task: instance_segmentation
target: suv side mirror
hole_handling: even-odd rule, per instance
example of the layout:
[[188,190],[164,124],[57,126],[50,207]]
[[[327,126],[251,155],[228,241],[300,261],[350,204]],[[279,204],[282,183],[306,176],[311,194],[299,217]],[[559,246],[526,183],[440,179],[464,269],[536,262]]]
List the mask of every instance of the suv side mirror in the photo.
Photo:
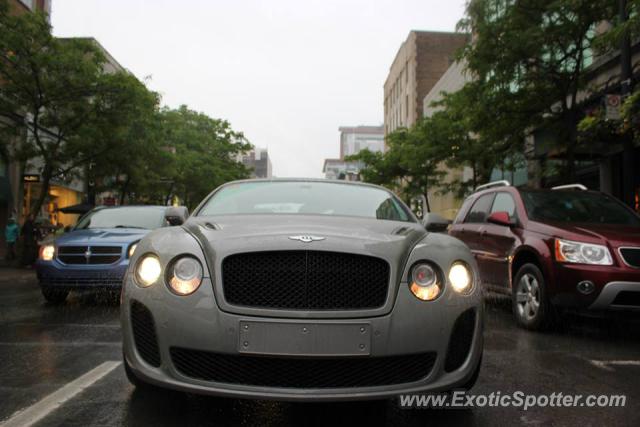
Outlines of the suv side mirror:
[[434,213],[426,213],[423,218],[422,222],[427,231],[436,232],[441,232],[446,231],[451,221],[446,219],[439,215]]
[[510,227],[515,225],[515,222],[511,220],[509,214],[505,211],[498,211],[493,213],[487,218],[487,222],[492,223],[498,225],[506,226]]
[[188,209],[184,206],[174,206],[172,207],[168,207],[165,212],[165,218],[168,223],[173,226],[182,225],[187,219],[189,215]]

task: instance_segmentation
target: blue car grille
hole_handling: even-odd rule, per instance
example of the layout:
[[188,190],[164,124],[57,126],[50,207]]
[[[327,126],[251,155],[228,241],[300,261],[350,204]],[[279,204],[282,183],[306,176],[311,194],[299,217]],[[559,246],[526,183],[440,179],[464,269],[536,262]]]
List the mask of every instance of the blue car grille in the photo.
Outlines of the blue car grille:
[[112,264],[120,260],[122,253],[122,247],[118,246],[61,246],[57,248],[57,257],[59,261],[65,264],[85,264],[96,265]]

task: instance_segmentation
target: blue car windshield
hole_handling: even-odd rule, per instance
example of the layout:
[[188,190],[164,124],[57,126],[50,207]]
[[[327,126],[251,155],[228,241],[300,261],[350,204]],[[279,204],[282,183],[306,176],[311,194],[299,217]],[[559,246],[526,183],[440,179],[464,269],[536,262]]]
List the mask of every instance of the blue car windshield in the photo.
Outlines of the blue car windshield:
[[401,221],[414,221],[407,207],[388,191],[370,186],[323,182],[289,181],[259,181],[234,183],[223,187],[212,196],[196,214],[201,216],[214,215],[255,214],[304,214],[350,216]]
[[123,207],[100,209],[89,213],[80,220],[75,229],[114,228],[128,228],[153,229],[161,227],[164,221],[164,209],[153,207],[145,207],[140,206],[136,207]]

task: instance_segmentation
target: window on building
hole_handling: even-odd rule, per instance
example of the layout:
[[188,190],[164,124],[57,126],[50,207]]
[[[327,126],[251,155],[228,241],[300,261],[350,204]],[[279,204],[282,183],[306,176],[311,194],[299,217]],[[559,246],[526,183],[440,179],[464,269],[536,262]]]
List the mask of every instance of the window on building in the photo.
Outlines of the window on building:
[[22,3],[31,10],[34,10],[35,6],[35,0],[20,0],[21,2]]

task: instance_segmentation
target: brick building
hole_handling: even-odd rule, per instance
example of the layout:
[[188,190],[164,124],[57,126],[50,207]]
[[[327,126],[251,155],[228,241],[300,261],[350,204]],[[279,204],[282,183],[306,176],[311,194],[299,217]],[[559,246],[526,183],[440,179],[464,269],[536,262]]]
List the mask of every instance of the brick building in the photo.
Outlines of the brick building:
[[387,78],[384,84],[384,131],[385,135],[400,127],[409,127],[423,116],[423,101],[425,97],[454,61],[456,52],[468,42],[469,36],[465,34],[440,32],[420,31],[412,30],[400,47],[392,64]]

